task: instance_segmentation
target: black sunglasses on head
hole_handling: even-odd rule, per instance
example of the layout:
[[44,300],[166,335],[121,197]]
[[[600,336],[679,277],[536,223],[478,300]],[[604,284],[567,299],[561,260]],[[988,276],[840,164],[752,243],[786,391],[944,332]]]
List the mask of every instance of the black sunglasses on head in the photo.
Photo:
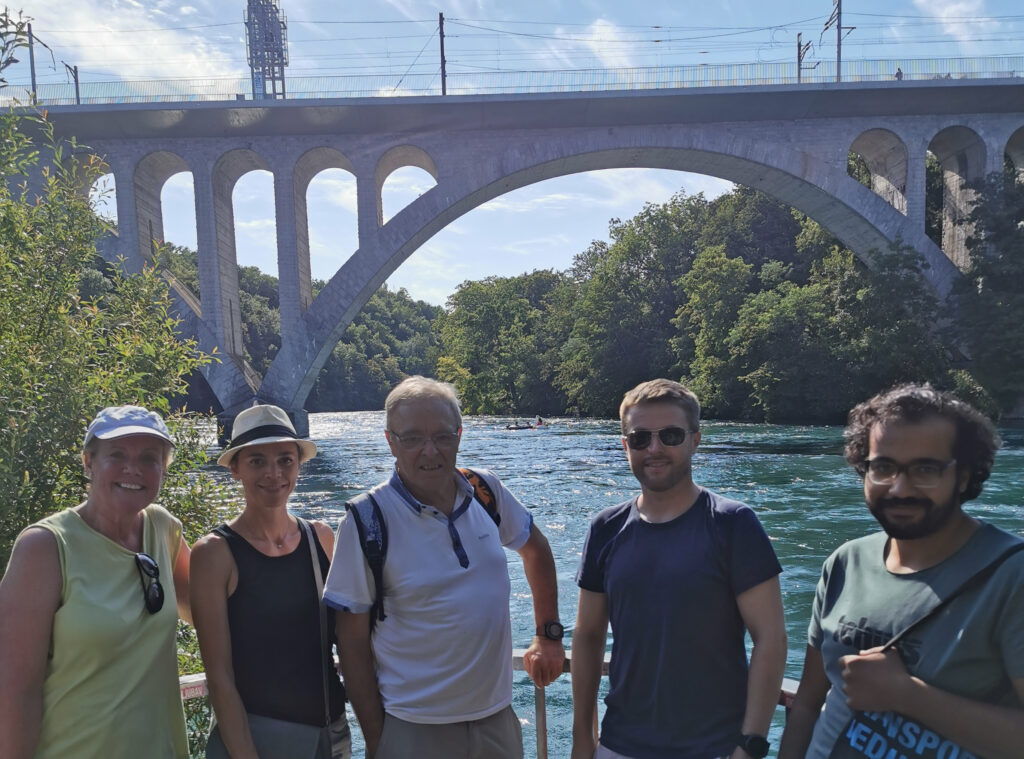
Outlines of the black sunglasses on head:
[[135,560],[140,577],[146,609],[152,614],[159,612],[163,607],[165,595],[159,580],[159,567],[155,560],[147,554],[142,552],[135,554]]
[[635,450],[645,450],[651,444],[654,434],[657,434],[661,444],[671,447],[679,446],[686,440],[687,430],[678,426],[671,426],[656,430],[649,430],[639,429],[628,432],[625,436],[628,447]]

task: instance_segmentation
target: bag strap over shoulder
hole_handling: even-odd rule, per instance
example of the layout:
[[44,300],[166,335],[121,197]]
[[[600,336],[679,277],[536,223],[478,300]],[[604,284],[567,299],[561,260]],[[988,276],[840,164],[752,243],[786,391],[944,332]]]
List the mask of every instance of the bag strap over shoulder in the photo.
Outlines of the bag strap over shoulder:
[[496,526],[500,526],[501,518],[495,493],[483,475],[469,468],[459,467],[458,471],[466,478],[473,487],[476,500],[482,505]]
[[967,590],[983,583],[1011,556],[1024,549],[1024,541],[1008,548],[949,593],[927,612],[898,633],[883,646],[883,651],[893,648],[901,639],[918,626],[934,616],[953,600]]
[[330,712],[329,689],[327,678],[327,626],[326,611],[322,600],[323,596],[323,581],[322,572],[316,549],[317,542],[314,536],[314,531],[310,523],[302,518],[295,517],[306,535],[310,553],[317,595],[317,604],[319,612],[320,626],[321,677],[323,689],[323,699],[325,714],[324,727],[330,725]]
[[386,619],[383,604],[384,587],[383,580],[383,569],[388,547],[387,528],[379,505],[370,493],[366,492],[349,501],[345,505],[348,512],[355,521],[360,544],[370,570],[374,585],[374,599],[370,612],[370,626],[371,632],[378,621]]
[[[370,628],[372,632],[377,622],[385,620],[383,571],[388,549],[388,539],[387,526],[379,505],[369,490],[346,502],[345,506],[355,523],[360,544],[374,583],[374,600],[370,610]],[[482,474],[468,468],[459,468],[459,472],[468,480],[473,487],[475,497],[496,525],[500,526],[501,519],[495,492]]]

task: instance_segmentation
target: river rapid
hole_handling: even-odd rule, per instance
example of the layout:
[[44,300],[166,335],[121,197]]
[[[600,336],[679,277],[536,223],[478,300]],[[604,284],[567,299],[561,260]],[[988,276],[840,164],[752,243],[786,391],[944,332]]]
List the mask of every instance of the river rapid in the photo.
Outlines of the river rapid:
[[[860,479],[843,460],[841,427],[807,427],[705,422],[702,429],[703,440],[694,460],[694,477],[699,484],[745,502],[754,508],[773,542],[784,571],[781,578],[789,641],[786,677],[799,678],[813,593],[825,557],[842,542],[877,529],[863,502]],[[518,420],[504,417],[466,417],[459,465],[492,468],[532,513],[552,545],[558,573],[560,613],[567,630],[566,648],[570,648],[577,594],[574,580],[589,519],[602,509],[631,497],[638,489],[621,448],[618,421],[553,418],[540,429],[508,431],[505,426]],[[311,414],[309,435],[321,449],[317,458],[305,465],[292,503],[297,513],[327,520],[334,527],[343,513],[344,501],[389,476],[394,464],[383,436],[384,412]],[[1024,533],[1019,506],[1024,498],[1024,427],[1002,428],[1004,445],[982,497],[968,505],[969,512],[1008,530]],[[569,756],[572,704],[567,674],[548,688],[548,740],[551,759]],[[517,555],[508,554],[512,588],[512,630],[514,647],[527,647],[533,634],[531,596]],[[526,757],[536,756],[532,684],[523,672],[516,672],[514,706],[522,720]],[[773,757],[783,724],[780,708],[770,735]],[[362,756],[362,742],[353,717],[355,756]],[[700,687],[684,680],[678,687]]]

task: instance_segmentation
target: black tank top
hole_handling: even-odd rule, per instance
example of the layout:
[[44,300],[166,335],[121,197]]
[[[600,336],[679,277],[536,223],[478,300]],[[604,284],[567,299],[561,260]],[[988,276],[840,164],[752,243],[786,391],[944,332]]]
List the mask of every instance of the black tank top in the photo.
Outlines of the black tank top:
[[[300,542],[292,554],[268,558],[224,523],[213,530],[226,540],[237,567],[238,579],[236,590],[227,600],[233,666],[236,686],[247,712],[289,721],[323,726],[324,718],[319,605],[305,530],[300,528]],[[327,650],[326,655],[332,721],[344,712],[345,693]],[[314,538],[322,573],[325,578],[330,562],[313,530]],[[333,613],[327,612],[328,644],[335,642]]]

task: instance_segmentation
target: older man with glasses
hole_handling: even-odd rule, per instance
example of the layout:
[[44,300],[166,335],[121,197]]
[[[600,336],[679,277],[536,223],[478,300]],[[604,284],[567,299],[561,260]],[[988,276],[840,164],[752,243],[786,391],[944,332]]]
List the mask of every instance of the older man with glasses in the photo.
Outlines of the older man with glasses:
[[1024,753],[1024,540],[964,512],[962,504],[978,496],[991,471],[1000,440],[990,420],[954,395],[912,383],[882,393],[852,409],[846,431],[846,459],[863,479],[865,503],[883,530],[842,544],[826,561],[815,594],[802,678],[783,736],[779,759],[854,759],[858,757],[916,757],[920,759],[1009,759]]
[[[455,465],[463,428],[458,399],[452,386],[422,377],[410,377],[398,385],[386,399],[386,438],[396,462],[392,476],[366,494],[374,509],[363,522],[353,504],[341,525],[324,595],[325,602],[336,610],[341,662],[348,695],[362,727],[368,759],[449,759],[522,759],[521,726],[511,707],[512,694],[510,588],[504,547],[519,552],[532,593],[537,634],[524,657],[525,668],[536,684],[544,687],[560,675],[564,661],[555,569],[549,544],[526,510],[488,469],[469,473],[482,478],[493,506]],[[374,568],[367,545],[386,554]]]
[[[572,759],[765,758],[769,748],[767,733],[779,694],[786,654],[786,637],[778,574],[782,571],[769,540],[751,508],[694,484],[691,461],[700,441],[700,405],[695,395],[677,382],[659,379],[641,384],[626,394],[620,408],[624,448],[632,471],[642,487],[639,496],[600,512],[590,525],[577,578],[581,590],[572,648],[572,680],[574,707]],[[614,634],[607,705],[599,741],[595,730],[598,687],[609,621]],[[748,668],[744,641],[745,630],[750,632],[754,647]]]

